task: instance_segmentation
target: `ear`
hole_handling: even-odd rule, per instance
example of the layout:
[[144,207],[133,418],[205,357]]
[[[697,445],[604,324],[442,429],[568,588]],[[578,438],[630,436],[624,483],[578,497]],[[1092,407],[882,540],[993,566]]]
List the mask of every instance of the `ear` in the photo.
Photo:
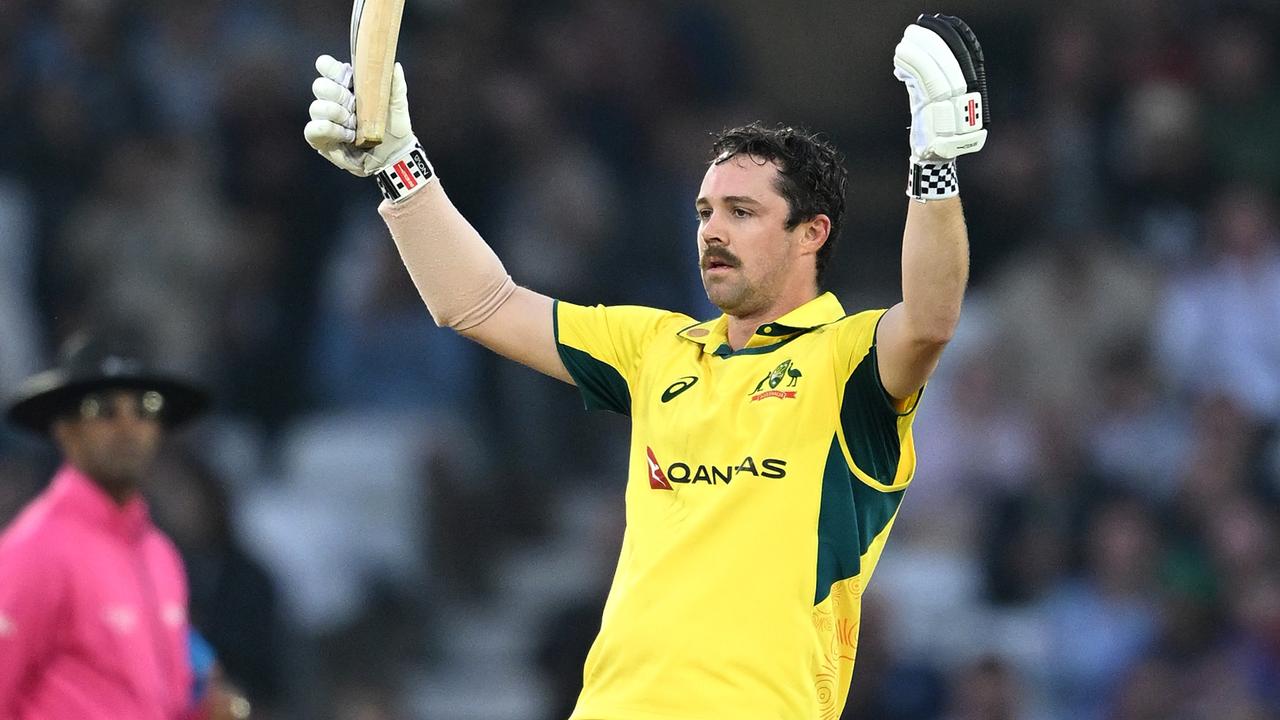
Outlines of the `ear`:
[[804,254],[815,254],[825,245],[829,238],[831,229],[831,220],[826,214],[819,214],[810,220],[802,224],[801,229],[800,244]]

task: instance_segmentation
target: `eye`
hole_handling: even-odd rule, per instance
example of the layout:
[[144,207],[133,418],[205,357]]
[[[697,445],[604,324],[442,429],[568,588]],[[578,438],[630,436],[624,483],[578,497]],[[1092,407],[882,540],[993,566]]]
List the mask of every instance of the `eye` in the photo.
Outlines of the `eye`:
[[697,210],[697,220],[700,222],[704,222],[710,218],[712,211],[708,208],[702,208]]
[[748,217],[752,214],[749,211],[741,207],[735,207],[732,211],[734,217],[739,219]]

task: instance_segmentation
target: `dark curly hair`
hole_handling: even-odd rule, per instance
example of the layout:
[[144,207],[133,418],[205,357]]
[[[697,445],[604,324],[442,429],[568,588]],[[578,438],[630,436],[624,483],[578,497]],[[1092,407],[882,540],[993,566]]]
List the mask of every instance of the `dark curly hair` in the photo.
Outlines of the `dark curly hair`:
[[817,282],[821,285],[828,262],[834,249],[843,218],[848,177],[844,156],[828,141],[805,129],[779,125],[771,128],[756,121],[747,125],[725,130],[716,139],[712,147],[712,164],[720,164],[737,155],[748,155],[763,161],[774,161],[780,169],[774,185],[788,203],[789,213],[785,224],[788,231],[820,214],[826,214],[831,222],[829,237],[817,253],[815,260]]

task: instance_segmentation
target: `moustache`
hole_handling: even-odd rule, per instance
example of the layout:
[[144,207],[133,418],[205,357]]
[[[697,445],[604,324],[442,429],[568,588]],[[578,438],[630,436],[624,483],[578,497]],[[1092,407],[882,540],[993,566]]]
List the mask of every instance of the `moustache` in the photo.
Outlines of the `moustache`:
[[741,263],[733,254],[719,247],[709,247],[704,252],[700,262],[700,267],[704,270],[710,269],[712,263],[715,262],[732,267],[736,267]]

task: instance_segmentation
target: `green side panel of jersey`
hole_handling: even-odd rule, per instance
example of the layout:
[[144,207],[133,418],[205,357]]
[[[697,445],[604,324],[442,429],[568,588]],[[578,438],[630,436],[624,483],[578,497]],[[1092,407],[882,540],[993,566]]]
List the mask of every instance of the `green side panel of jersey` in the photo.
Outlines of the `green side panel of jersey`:
[[883,492],[870,487],[853,475],[846,463],[837,438],[833,437],[824,471],[818,523],[818,556],[814,605],[821,603],[828,596],[832,583],[857,576],[861,571],[861,559],[875,538],[891,520],[899,507],[904,490]]
[[891,485],[895,477],[901,453],[901,445],[897,424],[899,416],[879,380],[875,346],[872,346],[854,370],[846,384],[841,410],[841,425],[849,452],[858,468],[884,485]]
[[[834,582],[854,577],[861,572],[861,559],[875,538],[883,531],[898,509],[904,490],[884,492],[868,485],[856,477],[848,466],[837,437],[833,437],[824,470],[818,524],[818,550],[815,606],[827,597]],[[901,448],[897,430],[898,414],[891,405],[880,384],[876,367],[875,350],[873,346],[851,375],[846,386],[841,413],[841,429],[851,455],[860,469],[886,486],[892,484],[897,469]]]
[[582,350],[568,346],[560,342],[559,319],[558,309],[553,308],[553,323],[558,352],[563,363],[582,394],[587,409],[602,409],[630,416],[631,398],[629,388],[623,376],[612,366],[599,360]]

